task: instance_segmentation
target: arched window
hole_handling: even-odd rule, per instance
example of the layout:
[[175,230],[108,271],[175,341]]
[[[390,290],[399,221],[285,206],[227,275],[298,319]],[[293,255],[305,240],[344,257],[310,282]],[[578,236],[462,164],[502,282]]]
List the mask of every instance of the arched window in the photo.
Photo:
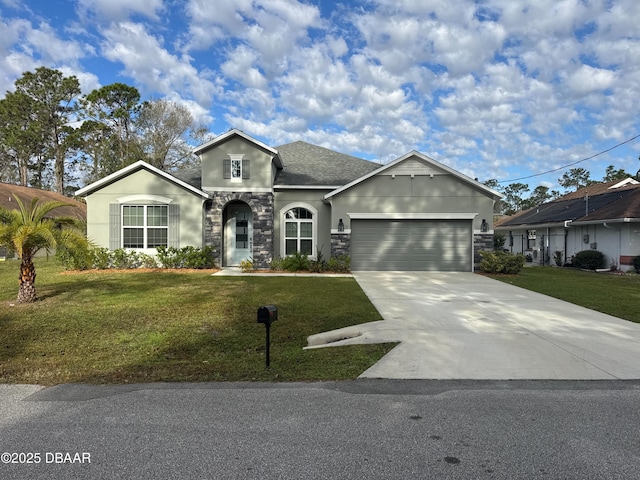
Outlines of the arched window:
[[284,248],[282,253],[286,256],[293,255],[298,253],[312,257],[315,255],[315,242],[316,230],[315,223],[316,212],[308,208],[301,206],[295,206],[293,207],[284,209],[283,218],[283,244]]

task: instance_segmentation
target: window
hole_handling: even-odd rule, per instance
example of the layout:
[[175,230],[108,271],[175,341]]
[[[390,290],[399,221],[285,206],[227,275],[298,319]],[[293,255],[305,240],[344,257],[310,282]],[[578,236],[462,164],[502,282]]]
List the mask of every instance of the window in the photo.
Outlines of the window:
[[160,246],[168,246],[168,205],[122,205],[122,248],[134,248],[138,249],[153,248]]
[[242,179],[242,161],[239,159],[231,159],[231,179],[234,180],[238,180]]
[[531,250],[535,246],[536,240],[536,231],[534,230],[527,230],[527,249]]
[[223,160],[223,179],[230,179],[237,182],[241,182],[244,179],[250,179],[250,163],[249,159],[244,159],[244,154],[230,154],[228,158]]
[[295,207],[286,211],[284,215],[284,227],[285,231],[284,240],[284,255],[293,255],[298,252],[303,255],[313,256],[314,238],[314,214],[308,209],[301,207]]

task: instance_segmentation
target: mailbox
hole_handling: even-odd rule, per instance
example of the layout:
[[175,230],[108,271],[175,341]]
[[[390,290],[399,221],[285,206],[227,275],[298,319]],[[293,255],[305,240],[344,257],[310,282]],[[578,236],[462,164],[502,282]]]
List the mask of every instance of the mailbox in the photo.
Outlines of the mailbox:
[[257,315],[257,323],[262,323],[266,325],[269,325],[278,319],[278,308],[274,305],[265,305],[267,306],[262,306],[258,308]]

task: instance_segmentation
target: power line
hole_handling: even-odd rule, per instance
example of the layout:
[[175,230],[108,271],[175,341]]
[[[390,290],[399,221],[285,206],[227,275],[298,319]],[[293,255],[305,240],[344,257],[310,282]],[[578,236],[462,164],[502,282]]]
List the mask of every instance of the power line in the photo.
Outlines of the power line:
[[497,183],[509,183],[545,175],[551,173],[561,170],[592,159],[598,156],[613,150],[636,139],[640,137],[640,134],[607,149],[603,151],[597,153],[591,156],[569,164],[550,170],[540,173],[534,174],[527,176],[521,177],[514,179],[497,181]]

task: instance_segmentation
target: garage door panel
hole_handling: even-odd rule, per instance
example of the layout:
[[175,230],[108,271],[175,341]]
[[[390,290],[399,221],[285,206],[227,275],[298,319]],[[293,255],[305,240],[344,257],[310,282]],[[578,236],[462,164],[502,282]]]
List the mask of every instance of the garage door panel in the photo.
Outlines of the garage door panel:
[[353,220],[352,224],[351,241],[351,264],[353,270],[400,270],[413,271],[417,270],[434,271],[471,271],[471,221],[426,221],[404,220],[399,221],[377,220]]

